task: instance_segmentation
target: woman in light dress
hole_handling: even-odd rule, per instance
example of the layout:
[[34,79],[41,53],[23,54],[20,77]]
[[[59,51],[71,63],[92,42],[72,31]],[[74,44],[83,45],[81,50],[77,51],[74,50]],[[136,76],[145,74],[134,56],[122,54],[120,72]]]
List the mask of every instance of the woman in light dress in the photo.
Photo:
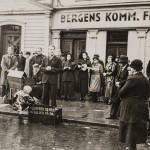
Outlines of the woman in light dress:
[[93,59],[92,67],[90,72],[91,74],[90,85],[89,90],[92,96],[92,102],[97,102],[97,96],[101,89],[102,81],[101,82],[101,77],[103,73],[103,67],[99,62],[99,58],[96,56],[94,56]]

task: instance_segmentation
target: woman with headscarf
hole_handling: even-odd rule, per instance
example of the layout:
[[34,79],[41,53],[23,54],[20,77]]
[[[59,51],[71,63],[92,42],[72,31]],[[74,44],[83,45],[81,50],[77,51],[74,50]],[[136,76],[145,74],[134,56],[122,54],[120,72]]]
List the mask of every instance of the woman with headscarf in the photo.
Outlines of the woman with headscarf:
[[90,88],[89,89],[92,96],[92,100],[93,102],[97,102],[97,96],[101,89],[101,85],[102,81],[101,82],[101,77],[103,73],[103,66],[99,63],[99,59],[96,55],[95,57],[94,55],[93,60],[91,71],[91,72]]
[[115,75],[114,77],[115,73],[115,63],[112,61],[113,57],[112,56],[108,56],[107,61],[107,63],[105,69],[105,73],[103,73],[103,74],[105,78],[105,86],[106,84],[105,92],[105,96],[108,100],[108,104],[112,104],[111,103],[112,94],[114,85],[114,81]]
[[88,67],[91,67],[91,63],[89,59],[89,57],[87,53],[88,52],[82,52],[80,56],[82,57],[80,58],[78,63],[77,64],[78,73],[77,74],[77,89],[76,87],[77,93],[78,91],[81,95],[80,101],[81,99],[81,101],[85,101],[85,97],[88,92],[88,88],[89,86],[88,81],[89,83]]
[[63,65],[62,80],[62,89],[61,87],[62,92],[61,90],[62,95],[65,95],[65,100],[68,101],[68,100],[70,101],[74,93],[74,83],[75,79],[74,72],[75,68],[74,70],[74,62],[72,60],[72,56],[69,52],[69,54],[67,54],[65,60],[62,65]]
[[131,62],[130,67],[128,67],[129,76],[125,84],[120,90],[118,94],[118,95],[121,99],[120,109],[119,114],[120,118],[119,133],[119,138],[120,142],[128,144],[127,145],[129,150],[137,150],[137,149],[136,145],[139,144],[146,143],[147,137],[147,124],[149,121],[149,112],[148,108],[147,101],[149,97],[149,86],[148,79],[142,74],[143,64],[141,60],[137,59],[136,59]]

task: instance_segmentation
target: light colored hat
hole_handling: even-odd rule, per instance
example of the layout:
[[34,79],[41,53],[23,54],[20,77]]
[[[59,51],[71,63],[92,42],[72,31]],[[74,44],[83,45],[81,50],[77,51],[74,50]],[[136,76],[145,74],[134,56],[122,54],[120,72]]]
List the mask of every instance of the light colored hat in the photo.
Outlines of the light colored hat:
[[23,87],[23,91],[28,94],[32,91],[32,88],[28,85],[27,85]]

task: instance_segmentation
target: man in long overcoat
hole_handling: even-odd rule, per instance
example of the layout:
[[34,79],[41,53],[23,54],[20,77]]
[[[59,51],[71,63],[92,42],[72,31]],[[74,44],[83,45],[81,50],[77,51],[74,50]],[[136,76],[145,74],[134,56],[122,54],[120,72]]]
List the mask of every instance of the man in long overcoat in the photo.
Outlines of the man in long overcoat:
[[[42,53],[42,48],[39,47],[37,50],[35,55],[33,55],[29,61],[29,76],[32,77],[34,76],[35,78],[38,82],[41,81],[42,75],[42,73],[37,70],[40,70],[41,65],[42,66],[44,58],[45,57]],[[38,72],[40,73],[37,73]]]
[[143,75],[141,71],[143,67],[142,66],[142,61],[138,59],[136,59],[131,62],[129,69],[128,67],[129,75],[129,76],[124,86],[120,89],[119,94],[118,94],[121,99],[120,110],[120,119],[119,138],[120,142],[126,143],[129,147],[132,150],[137,150],[136,145],[137,144],[145,143],[147,139],[147,124],[149,121],[149,113],[148,106],[146,102],[148,100],[149,96],[149,84],[147,78]]
[[43,84],[43,104],[49,105],[49,96],[51,96],[51,106],[57,107],[55,106],[57,106],[56,102],[57,90],[57,80],[58,74],[62,69],[62,64],[60,59],[54,55],[54,47],[52,46],[51,45],[48,49],[48,53],[49,53],[48,57],[47,57],[43,60],[43,64],[41,68],[41,69],[43,72],[42,82]]
[[18,57],[14,56],[14,51],[12,47],[8,47],[7,54],[3,55],[1,62],[1,66],[2,70],[1,73],[1,77],[2,93],[2,97],[6,95],[7,91],[6,92],[8,85],[7,77],[9,70],[15,70],[17,66],[18,62],[17,63],[17,58]]
[[116,84],[117,89],[116,93],[113,95],[115,95],[113,99],[113,102],[111,107],[110,116],[106,119],[115,119],[117,117],[117,113],[120,105],[120,101],[121,103],[119,96],[118,98],[118,93],[120,89],[125,83],[127,79],[128,75],[128,69],[127,71],[128,65],[128,57],[124,55],[121,55],[118,62],[120,66],[119,69],[119,70],[117,74],[116,81],[115,86]]

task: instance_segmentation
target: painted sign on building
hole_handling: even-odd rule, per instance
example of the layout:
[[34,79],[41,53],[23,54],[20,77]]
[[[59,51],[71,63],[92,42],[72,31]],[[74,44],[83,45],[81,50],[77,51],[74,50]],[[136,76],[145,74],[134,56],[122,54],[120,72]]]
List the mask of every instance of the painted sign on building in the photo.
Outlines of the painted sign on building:
[[150,9],[144,10],[146,9],[142,9],[138,10],[134,10],[116,11],[102,11],[88,12],[70,12],[58,13],[58,21],[57,28],[59,24],[61,28],[67,28],[65,27],[74,28],[82,28],[80,27],[89,28],[105,28],[109,27],[113,28],[124,27],[149,27],[150,25]]

